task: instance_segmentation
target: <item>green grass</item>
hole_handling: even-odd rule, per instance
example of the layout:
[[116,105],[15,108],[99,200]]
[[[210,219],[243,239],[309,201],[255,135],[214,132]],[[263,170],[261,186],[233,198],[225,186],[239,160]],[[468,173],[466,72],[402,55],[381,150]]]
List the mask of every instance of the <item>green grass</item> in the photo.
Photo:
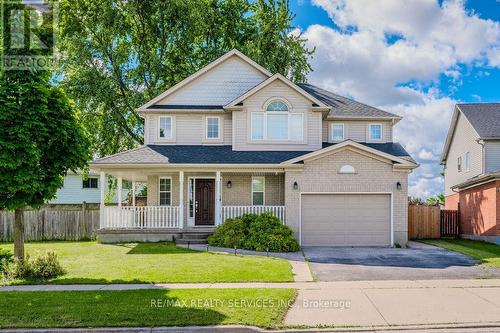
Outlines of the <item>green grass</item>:
[[[47,283],[69,284],[130,283],[195,282],[238,282],[261,281],[274,282],[293,281],[291,267],[288,261],[281,259],[253,256],[246,256],[227,254],[220,254],[190,250],[178,247],[171,243],[138,243],[116,244],[100,244],[96,242],[35,242],[26,244],[26,252],[31,255],[51,249],[57,253],[61,263],[68,273]],[[13,249],[12,244],[0,244],[2,248]],[[40,283],[40,281],[21,281],[21,283]]]
[[438,240],[425,240],[422,242],[432,245],[448,249],[453,251],[462,253],[482,261],[483,262],[500,268],[500,246],[490,243],[479,241],[468,240],[462,239],[440,239]]
[[8,292],[0,292],[0,328],[90,327],[173,326],[231,324],[254,325],[264,327],[274,327],[279,326],[289,306],[295,298],[295,289],[177,289],[175,290],[146,290],[104,291]]

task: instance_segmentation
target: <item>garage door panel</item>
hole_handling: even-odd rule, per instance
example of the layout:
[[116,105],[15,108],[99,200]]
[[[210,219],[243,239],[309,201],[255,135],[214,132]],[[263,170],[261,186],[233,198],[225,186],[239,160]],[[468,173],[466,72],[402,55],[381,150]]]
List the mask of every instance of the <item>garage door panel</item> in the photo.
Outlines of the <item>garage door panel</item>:
[[385,246],[390,245],[390,195],[378,194],[303,194],[302,199],[301,215],[302,245],[330,246]]

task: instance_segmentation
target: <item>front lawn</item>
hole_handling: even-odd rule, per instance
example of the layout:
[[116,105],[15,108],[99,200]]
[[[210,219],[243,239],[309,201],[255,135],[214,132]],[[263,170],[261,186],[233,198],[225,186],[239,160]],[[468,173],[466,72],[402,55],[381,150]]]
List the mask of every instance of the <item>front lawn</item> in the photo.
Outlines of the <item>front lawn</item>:
[[285,313],[295,297],[295,291],[290,289],[177,289],[175,290],[146,290],[104,291],[8,292],[0,292],[0,328],[36,328],[59,327],[133,327],[203,325],[230,324],[253,325],[264,327],[275,327],[281,323]]
[[448,249],[453,251],[462,253],[482,261],[482,262],[493,265],[500,268],[500,246],[490,243],[485,242],[461,239],[440,239],[438,240],[425,240],[422,242],[432,245]]
[[[227,254],[219,254],[196,251],[178,247],[169,242],[155,243],[102,244],[95,242],[35,242],[26,244],[26,252],[33,255],[38,251],[54,250],[58,255],[61,263],[68,273],[49,282],[59,284],[69,284],[130,283],[204,282],[240,282],[259,281],[276,282],[293,281],[291,267],[287,260],[254,256],[246,256]],[[14,249],[12,244],[0,244],[0,248]],[[40,281],[31,281],[31,283],[40,283]],[[25,280],[19,283],[30,283]]]

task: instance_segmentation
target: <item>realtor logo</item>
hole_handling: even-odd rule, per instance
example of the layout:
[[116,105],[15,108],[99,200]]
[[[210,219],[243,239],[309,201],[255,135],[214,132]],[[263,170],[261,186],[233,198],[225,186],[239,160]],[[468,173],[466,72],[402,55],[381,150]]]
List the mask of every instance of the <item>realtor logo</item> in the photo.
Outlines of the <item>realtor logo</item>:
[[29,70],[46,69],[53,66],[57,23],[57,2],[53,1],[49,2],[42,0],[26,0],[21,2],[17,1],[2,1],[0,10],[0,14],[2,22],[1,29],[1,42],[3,46],[3,51],[1,54],[1,64],[2,70]]

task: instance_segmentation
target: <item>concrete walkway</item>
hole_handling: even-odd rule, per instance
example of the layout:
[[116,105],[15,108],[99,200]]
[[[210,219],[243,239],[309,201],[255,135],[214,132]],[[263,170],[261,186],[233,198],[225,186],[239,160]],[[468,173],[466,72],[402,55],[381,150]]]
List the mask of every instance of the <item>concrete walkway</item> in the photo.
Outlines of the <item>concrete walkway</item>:
[[0,291],[50,291],[83,290],[111,290],[196,288],[200,289],[215,288],[291,288],[298,289],[298,298],[286,316],[284,323],[290,326],[343,326],[384,327],[396,325],[473,324],[500,324],[500,279],[482,280],[415,280],[373,281],[300,282],[278,283],[194,283],[142,284],[88,285],[55,285],[1,286]]
[[[294,281],[299,282],[308,282],[314,280],[308,264],[304,257],[303,253],[301,251],[288,253],[270,252],[269,253],[265,252],[252,251],[248,250],[237,249],[236,252],[239,255],[247,255],[266,256],[274,258],[279,258],[288,260],[292,268],[292,272],[294,277]],[[229,248],[224,248],[220,247],[208,246],[208,251],[216,253],[234,254],[236,250]],[[207,245],[190,245],[189,248],[194,250],[203,251],[207,251]],[[188,245],[176,245],[180,247],[188,248]]]

